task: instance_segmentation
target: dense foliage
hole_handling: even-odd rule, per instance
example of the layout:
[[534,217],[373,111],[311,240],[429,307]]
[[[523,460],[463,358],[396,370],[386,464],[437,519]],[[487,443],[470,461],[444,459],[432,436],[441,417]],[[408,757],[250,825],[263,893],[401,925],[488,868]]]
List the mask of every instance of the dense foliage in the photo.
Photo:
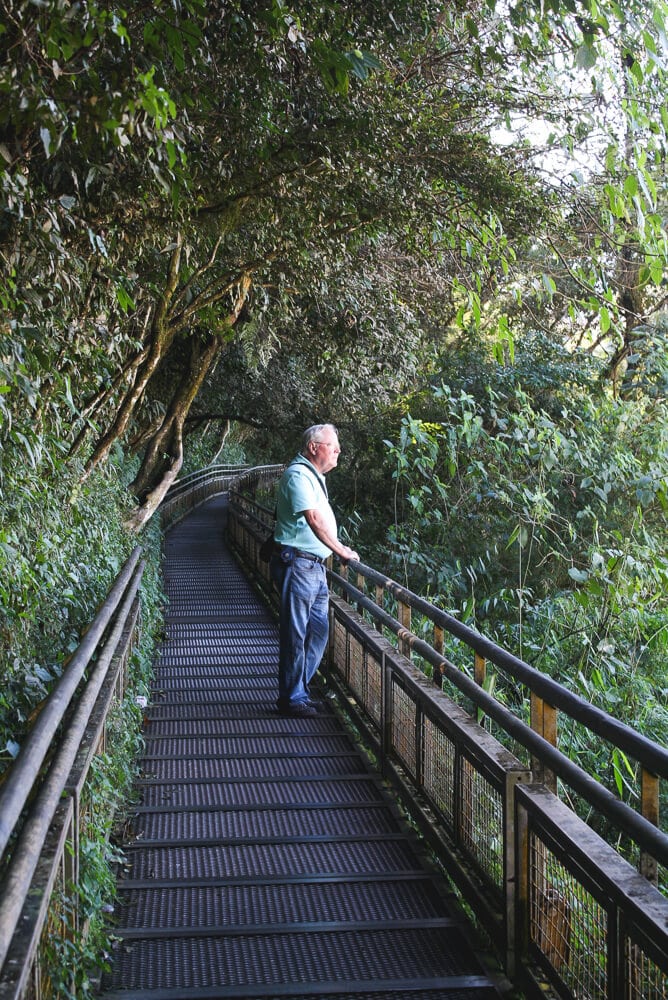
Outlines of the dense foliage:
[[603,392],[593,395],[591,381],[568,360],[559,363],[542,355],[539,385],[531,385],[526,368],[522,373],[489,364],[485,383],[476,385],[455,373],[419,400],[403,419],[397,439],[386,443],[395,466],[396,507],[389,535],[391,556],[402,578],[421,582],[421,589],[529,662],[665,743],[668,739],[668,714],[665,709],[668,673],[668,634],[665,609],[668,575],[665,543],[668,490],[666,463],[668,428],[655,401],[618,402]]
[[668,326],[666,307],[667,12],[664,0],[544,0],[359,3],[180,0],[118,6],[111,0],[0,0],[0,651],[0,750],[6,762],[16,751],[28,721],[139,534],[154,555],[158,544],[150,517],[179,471],[216,458],[285,459],[304,425],[327,418],[341,426],[344,457],[332,484],[357,549],[655,737],[666,738],[666,577]]

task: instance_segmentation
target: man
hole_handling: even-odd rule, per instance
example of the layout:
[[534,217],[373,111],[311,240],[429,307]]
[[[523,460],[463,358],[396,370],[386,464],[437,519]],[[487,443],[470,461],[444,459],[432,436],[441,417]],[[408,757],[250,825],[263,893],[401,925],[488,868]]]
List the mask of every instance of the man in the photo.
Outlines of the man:
[[336,520],[328,500],[325,475],[337,465],[340,448],[336,428],[330,424],[313,425],[304,432],[301,450],[285,471],[278,486],[275,537],[278,549],[271,561],[271,576],[281,592],[279,643],[279,712],[286,716],[305,717],[316,715],[316,709],[309,697],[309,684],[321,661],[328,640],[328,592],[325,561],[333,552],[343,561],[359,560],[359,554],[338,540]]

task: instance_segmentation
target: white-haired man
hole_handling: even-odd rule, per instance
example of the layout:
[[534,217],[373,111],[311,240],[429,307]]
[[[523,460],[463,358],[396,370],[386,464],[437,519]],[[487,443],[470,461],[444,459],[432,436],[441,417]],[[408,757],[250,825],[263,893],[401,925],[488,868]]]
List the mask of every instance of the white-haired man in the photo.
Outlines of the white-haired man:
[[337,429],[331,424],[319,424],[308,428],[304,433],[300,451],[286,469],[278,486],[275,537],[278,549],[271,561],[271,574],[281,593],[279,654],[279,684],[278,709],[281,714],[298,717],[313,716],[316,710],[309,697],[309,684],[321,661],[328,639],[328,591],[325,561],[333,552],[343,561],[359,560],[359,554],[338,540],[336,520],[328,499],[325,475],[337,465],[340,449]]

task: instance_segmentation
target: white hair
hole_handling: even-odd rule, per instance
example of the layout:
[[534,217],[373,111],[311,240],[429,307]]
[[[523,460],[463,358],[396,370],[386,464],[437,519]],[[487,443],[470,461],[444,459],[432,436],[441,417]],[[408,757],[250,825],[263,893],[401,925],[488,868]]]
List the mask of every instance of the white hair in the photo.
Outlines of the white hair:
[[313,425],[304,431],[301,450],[303,454],[306,454],[308,446],[312,442],[320,442],[323,431],[332,431],[338,438],[338,432],[335,426],[330,423]]

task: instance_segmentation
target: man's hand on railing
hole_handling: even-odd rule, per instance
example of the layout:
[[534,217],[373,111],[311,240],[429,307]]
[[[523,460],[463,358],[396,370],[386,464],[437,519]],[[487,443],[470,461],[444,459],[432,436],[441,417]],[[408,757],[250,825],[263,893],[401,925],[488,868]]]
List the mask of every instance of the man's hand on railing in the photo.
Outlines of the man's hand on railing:
[[345,566],[350,561],[360,561],[359,554],[354,550],[347,546],[343,545],[341,547],[342,551],[338,554],[341,561]]

